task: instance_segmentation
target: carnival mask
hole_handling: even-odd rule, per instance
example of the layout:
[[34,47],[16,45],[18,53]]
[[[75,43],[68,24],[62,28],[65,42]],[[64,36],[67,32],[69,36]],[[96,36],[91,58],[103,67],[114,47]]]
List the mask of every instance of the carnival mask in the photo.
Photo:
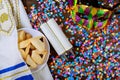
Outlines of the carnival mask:
[[[72,0],[69,0],[69,3],[71,3],[71,6],[72,4],[70,11],[71,9],[71,15],[74,21],[79,25],[87,29],[87,30],[96,29],[100,29],[104,28],[111,23],[112,17],[114,14],[114,8],[115,8],[120,4],[114,5],[116,6],[104,8],[104,6],[100,6],[96,3],[96,4],[94,2],[94,5],[90,5],[89,6],[85,4],[76,4],[78,3],[77,0],[75,0],[73,1],[75,2],[71,2]],[[95,5],[98,5],[97,7],[93,6]],[[73,5],[72,3],[74,3],[74,7]],[[92,2],[90,3],[92,4]],[[84,3],[84,0],[83,1]]]
[[100,28],[98,29],[103,28],[108,24],[109,24],[110,20],[111,20],[112,12],[113,11],[107,10],[109,9],[96,8],[92,6],[83,5],[79,5],[74,7],[73,6],[73,10],[71,12],[73,20],[79,24],[80,25],[88,29],[89,30],[93,28],[97,29]]

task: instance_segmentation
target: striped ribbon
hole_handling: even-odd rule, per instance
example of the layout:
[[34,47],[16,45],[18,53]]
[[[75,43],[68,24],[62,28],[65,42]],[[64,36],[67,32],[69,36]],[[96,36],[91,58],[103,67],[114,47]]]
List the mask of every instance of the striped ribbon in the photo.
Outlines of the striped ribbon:
[[[4,77],[0,77],[0,80],[7,80],[5,79],[9,80],[8,79],[16,77],[16,79],[14,80],[33,80],[32,74],[28,74],[30,73],[29,70],[30,69],[24,69],[17,71],[17,70],[21,68],[25,68],[26,66],[27,65],[23,62],[20,63],[15,65],[4,69],[0,70],[0,75],[4,75],[5,76]],[[7,74],[8,72],[9,75],[5,75],[6,74]],[[9,73],[13,73],[12,74],[10,74]],[[20,76],[21,77],[18,76],[19,74]],[[12,72],[14,71],[15,73]]]

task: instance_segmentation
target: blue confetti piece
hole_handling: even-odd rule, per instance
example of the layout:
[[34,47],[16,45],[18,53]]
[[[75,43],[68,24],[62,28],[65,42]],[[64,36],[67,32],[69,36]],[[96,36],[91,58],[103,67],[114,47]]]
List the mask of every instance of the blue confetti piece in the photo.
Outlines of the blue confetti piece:
[[118,17],[120,20],[120,15]]
[[111,78],[107,78],[106,80],[111,80]]
[[64,77],[67,77],[67,74],[63,74]]
[[68,77],[68,80],[74,80],[74,77]]

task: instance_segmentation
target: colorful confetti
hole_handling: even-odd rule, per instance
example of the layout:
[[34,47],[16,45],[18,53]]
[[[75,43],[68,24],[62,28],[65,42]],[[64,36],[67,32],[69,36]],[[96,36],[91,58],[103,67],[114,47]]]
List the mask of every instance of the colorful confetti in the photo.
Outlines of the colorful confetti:
[[[110,21],[110,23],[111,24],[107,25],[106,30],[101,29],[95,30],[88,30],[77,24],[78,23],[74,21],[70,13],[70,7],[74,4],[71,2],[68,2],[73,0],[35,0],[37,1],[39,6],[37,8],[35,4],[34,4],[30,7],[31,9],[31,13],[28,15],[31,21],[33,28],[40,30],[39,25],[40,27],[40,23],[38,19],[38,18],[40,15],[45,22],[47,18],[45,16],[46,13],[50,18],[54,18],[58,23],[59,24],[63,24],[61,28],[62,28],[64,32],[67,36],[68,37],[70,42],[73,44],[74,48],[75,57],[72,56],[74,55],[68,54],[65,56],[69,59],[67,60],[65,60],[63,56],[57,56],[51,55],[49,61],[50,59],[49,67],[53,76],[55,80],[119,80],[120,78],[120,22],[120,14],[113,15]],[[117,3],[115,0],[103,0],[100,2],[97,4],[106,5],[106,4],[112,6]],[[120,7],[118,7],[118,13],[120,9]]]

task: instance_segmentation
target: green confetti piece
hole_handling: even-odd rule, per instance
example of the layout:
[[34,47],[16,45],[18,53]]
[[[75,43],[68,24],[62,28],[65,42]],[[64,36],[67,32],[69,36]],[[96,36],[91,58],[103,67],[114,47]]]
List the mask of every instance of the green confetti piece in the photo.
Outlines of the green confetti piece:
[[79,24],[81,24],[82,26],[83,23],[81,19],[79,22]]

